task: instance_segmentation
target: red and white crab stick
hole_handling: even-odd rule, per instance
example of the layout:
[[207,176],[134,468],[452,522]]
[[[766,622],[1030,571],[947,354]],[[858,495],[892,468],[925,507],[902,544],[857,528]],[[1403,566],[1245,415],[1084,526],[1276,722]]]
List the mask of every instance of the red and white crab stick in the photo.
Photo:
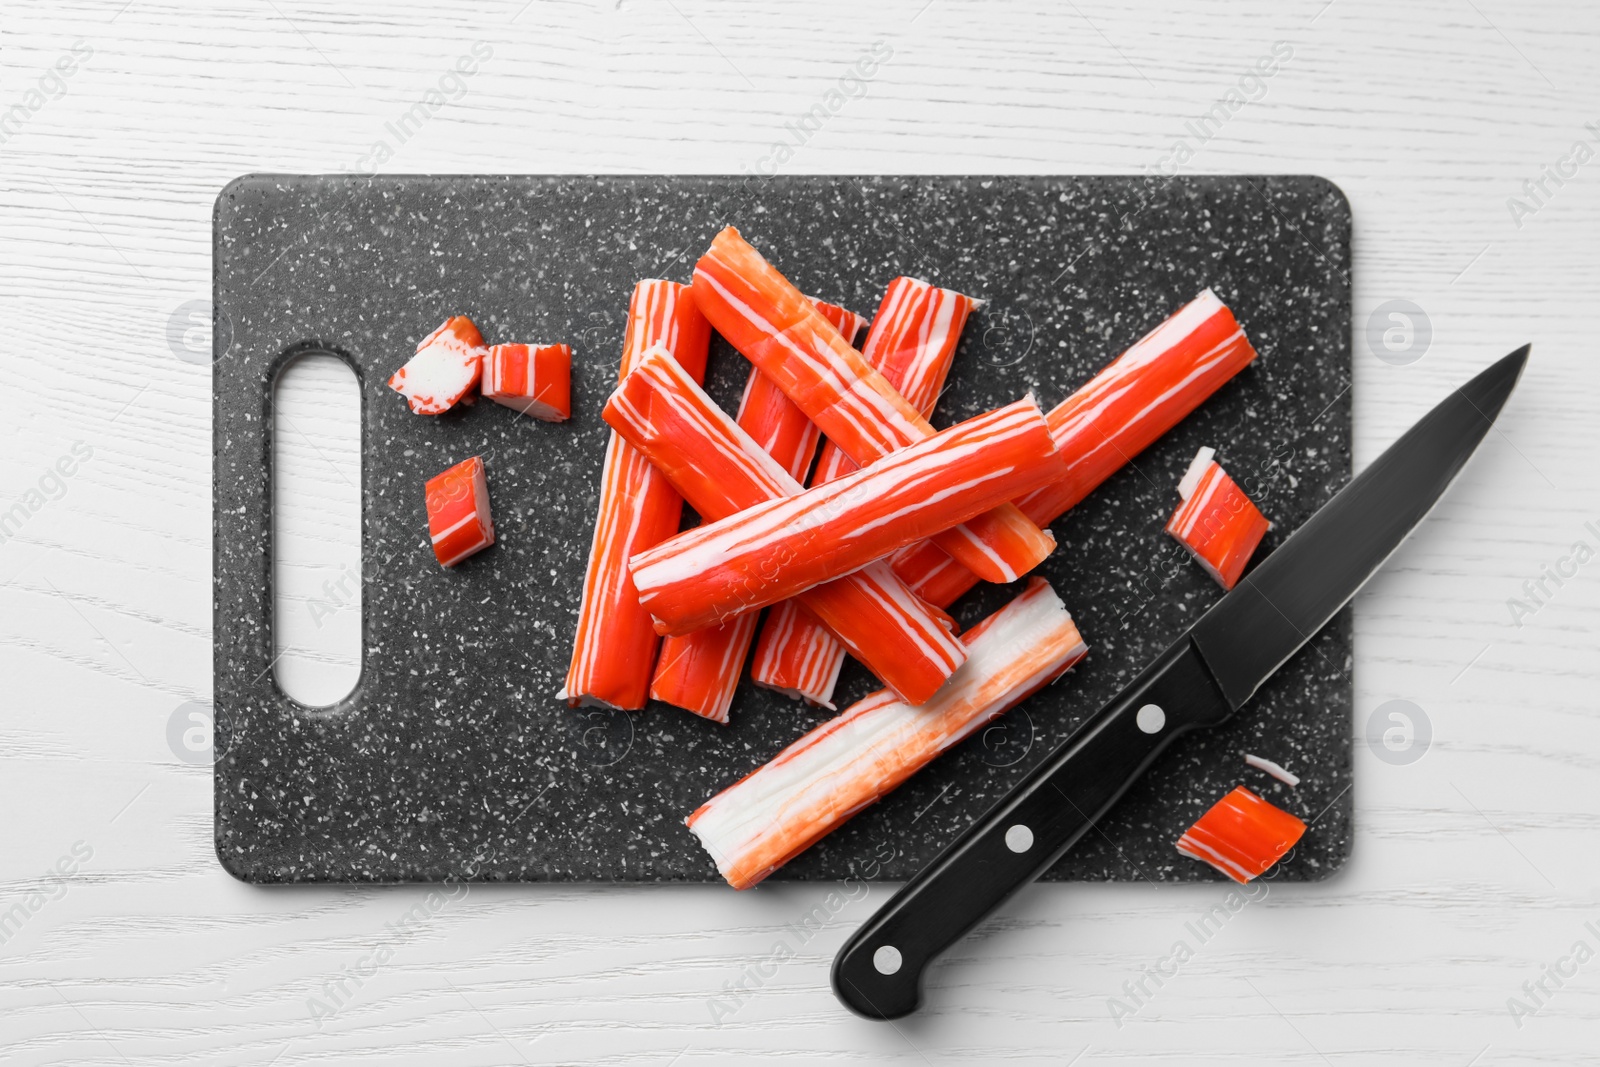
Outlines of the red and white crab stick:
[[[572,660],[560,697],[573,707],[600,705],[636,711],[645,705],[659,640],[648,611],[641,606],[627,563],[629,557],[677,533],[681,517],[681,498],[662,475],[613,432],[605,455],[596,525],[585,577]],[[619,375],[625,378],[647,351],[661,345],[692,379],[703,379],[709,343],[710,326],[697,308],[687,286],[663,280],[643,280],[636,285],[631,299]]]
[[[649,354],[618,388],[603,410],[605,420],[656,467],[711,524],[697,529],[713,529],[719,519],[800,496],[801,486],[729,418],[665,352]],[[919,704],[935,692],[966,657],[961,644],[952,638],[941,616],[907,591],[884,562],[867,559],[866,566],[842,578],[800,591],[809,607],[834,630],[851,652],[908,701]],[[714,623],[722,625],[734,622],[735,609],[719,615],[715,609],[677,631],[684,634]]]
[[794,496],[769,501],[684,533],[632,557],[629,563],[642,604],[664,634],[688,632],[779,601],[859,569],[909,544],[951,527],[1061,476],[1063,467],[1038,405],[1028,397],[925,438],[852,474]]
[[728,883],[736,889],[749,888],[847,821],[856,812],[886,795],[944,751],[1060,676],[1086,654],[1087,648],[1065,606],[1044,579],[1034,577],[1021,595],[963,635],[968,661],[928,703],[914,708],[885,690],[870,695],[800,738],[763,766],[710,799],[686,819]]
[[1271,524],[1214,458],[1215,450],[1204,446],[1198,452],[1179,484],[1179,494],[1183,501],[1167,523],[1165,531],[1181,543],[1213,578],[1228,591],[1234,587]]
[[[933,433],[933,428],[839,333],[790,282],[741,237],[735,228],[723,229],[697,263],[692,289],[700,306],[717,330],[806,413],[827,437],[860,465],[870,464]],[[1055,548],[1053,539],[1007,502],[938,534],[940,546],[986,580],[1009,582],[1039,563]]]
[[[726,723],[737,683],[756,627],[757,615],[748,612],[720,626],[663,639],[650,688],[650,696],[720,723]],[[751,368],[736,423],[799,483],[812,463],[820,434],[813,423],[757,369]],[[849,310],[811,298],[820,312],[850,341],[867,322]],[[843,647],[817,622],[821,636],[843,656]]]
[[[1041,526],[1048,526],[1188,414],[1256,358],[1256,352],[1232,313],[1209,288],[1151,331],[1048,414],[1051,432],[1068,467],[1067,476],[1016,501],[1025,516]],[[980,578],[935,545],[919,545],[895,558],[895,570],[920,596],[945,608],[975,585]]]
[[[984,302],[955,291],[939,288],[918,279],[902,276],[889,282],[861,354],[925,419],[930,417],[943,387],[968,316]],[[775,605],[764,624],[752,668],[752,680],[758,685],[832,709],[831,699],[845,652],[827,630],[795,600]],[[822,485],[858,468],[831,440],[824,445],[811,485]]]

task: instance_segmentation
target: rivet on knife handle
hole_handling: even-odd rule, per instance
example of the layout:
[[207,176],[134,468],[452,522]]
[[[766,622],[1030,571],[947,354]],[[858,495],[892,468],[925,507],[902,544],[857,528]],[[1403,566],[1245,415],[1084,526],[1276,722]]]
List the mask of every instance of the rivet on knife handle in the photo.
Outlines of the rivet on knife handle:
[[1083,726],[1060,749],[925,868],[851,938],[837,956],[832,974],[835,992],[848,1007],[871,1018],[896,1018],[913,1012],[920,1002],[923,975],[927,965],[1021,887],[1040,875],[1076,842],[1177,735],[1224,720],[1232,711],[1186,636],[1166,651],[1138,679]]

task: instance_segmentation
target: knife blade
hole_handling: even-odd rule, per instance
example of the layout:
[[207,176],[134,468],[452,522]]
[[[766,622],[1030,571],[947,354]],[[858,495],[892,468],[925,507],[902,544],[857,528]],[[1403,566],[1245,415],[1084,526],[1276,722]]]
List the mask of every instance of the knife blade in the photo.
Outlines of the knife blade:
[[1355,595],[1441,497],[1493,424],[1526,363],[1531,347],[1525,344],[1452,392],[1312,516],[1136,678],[921,871],[847,941],[835,959],[831,977],[835,994],[848,1008],[869,1018],[894,1019],[909,1014],[920,1004],[925,967],[1020,888],[1038,877],[1074,845],[1178,736],[1226,721]]

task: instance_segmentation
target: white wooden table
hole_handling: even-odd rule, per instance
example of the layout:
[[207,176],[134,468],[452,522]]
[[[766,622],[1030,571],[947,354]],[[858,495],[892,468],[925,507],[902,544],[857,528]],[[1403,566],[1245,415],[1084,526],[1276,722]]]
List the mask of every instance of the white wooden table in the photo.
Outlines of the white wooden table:
[[[0,512],[24,504],[0,549],[0,914],[19,914],[0,943],[0,1062],[109,1064],[743,1062],[753,1055],[900,1062],[1503,1064],[1600,1062],[1600,663],[1600,562],[1586,561],[1532,604],[1525,590],[1581,541],[1600,550],[1600,369],[1594,338],[1600,217],[1600,10],[1578,2],[1296,0],[1232,5],[990,4],[959,0],[814,5],[693,0],[342,4],[312,0],[53,0],[4,9],[4,361],[0,363]],[[1356,466],[1364,464],[1458,380],[1527,339],[1532,365],[1495,433],[1433,516],[1357,602],[1356,738],[1383,702],[1407,698],[1425,711],[1433,736],[1421,760],[1385,763],[1358,741],[1356,857],[1343,874],[1317,887],[1279,887],[1239,911],[1119,1027],[1110,1008],[1224,893],[1219,887],[1047,886],[1030,889],[933,973],[927,1010],[892,1027],[847,1016],[826,989],[832,952],[888,892],[857,893],[814,934],[793,926],[823,899],[823,888],[461,888],[431,903],[424,888],[260,890],[234,882],[213,859],[209,768],[181,763],[166,740],[173,709],[210,696],[210,369],[183,360],[183,305],[209,296],[211,202],[225,181],[246,171],[515,172],[1137,172],[1174,162],[1185,172],[1315,172],[1339,182],[1354,205]],[[1388,300],[1413,301],[1432,326],[1422,359],[1395,366],[1368,346],[1367,317]],[[798,143],[789,129],[876,46],[881,67]],[[400,140],[391,130],[476,43],[491,54]],[[1233,88],[1242,102],[1204,141],[1190,127]],[[1270,79],[1245,78],[1277,43],[1281,59]]]

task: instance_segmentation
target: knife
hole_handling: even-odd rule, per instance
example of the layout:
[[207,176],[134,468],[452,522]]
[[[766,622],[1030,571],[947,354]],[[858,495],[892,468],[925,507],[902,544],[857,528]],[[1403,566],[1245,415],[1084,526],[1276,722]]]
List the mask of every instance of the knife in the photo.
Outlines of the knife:
[[1192,730],[1224,723],[1355,595],[1441,497],[1490,428],[1518,380],[1532,346],[1523,345],[1450,394],[1301,526],[1138,676],[897,893],[840,950],[831,973],[834,992],[847,1007],[869,1018],[892,1019],[910,1014],[920,1003],[926,966],[1023,886],[1037,878],[1075,844],[1176,738]]

